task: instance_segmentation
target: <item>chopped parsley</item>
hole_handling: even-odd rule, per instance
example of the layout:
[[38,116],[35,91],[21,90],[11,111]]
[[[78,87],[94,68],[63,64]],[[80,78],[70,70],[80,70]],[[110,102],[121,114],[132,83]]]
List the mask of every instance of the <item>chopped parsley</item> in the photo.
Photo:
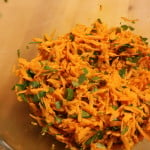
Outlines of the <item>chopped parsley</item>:
[[119,53],[126,51],[128,47],[129,48],[133,48],[133,46],[129,44],[124,44],[120,46],[118,50],[118,52],[121,52]]
[[120,77],[124,78],[126,73],[126,69],[124,68],[123,68],[119,70],[119,73]]
[[75,38],[73,34],[71,32],[69,35],[70,40],[73,41],[74,41]]
[[57,116],[55,116],[55,119],[56,123],[60,124],[62,122],[62,118],[61,118]]
[[89,145],[95,141],[103,138],[103,132],[101,131],[96,131],[98,132],[91,137],[84,143],[87,145]]
[[55,104],[56,109],[60,109],[62,106],[62,105],[61,101],[56,101]]
[[65,92],[65,98],[69,101],[73,100],[74,96],[74,90],[70,88],[67,88]]
[[127,88],[127,86],[122,86],[122,88]]
[[121,132],[122,136],[123,135],[127,132],[129,127],[127,126],[123,128]]
[[82,111],[82,118],[90,118],[91,116],[92,115],[87,112],[83,110]]
[[148,41],[148,38],[140,36],[141,40],[147,45],[148,44],[147,39]]
[[18,87],[18,90],[24,90],[28,87],[29,83],[29,81],[25,81],[21,84],[16,84],[15,87]]
[[79,84],[82,84],[85,80],[86,82],[87,78],[85,74],[82,74],[80,75],[78,80]]
[[93,93],[94,92],[98,91],[98,88],[96,87],[94,87],[91,92]]
[[100,77],[96,76],[92,77],[91,80],[95,82],[96,81],[100,80]]
[[32,78],[34,78],[35,74],[32,70],[31,71],[30,69],[26,71],[27,75]]
[[71,118],[73,118],[75,119],[79,116],[77,114],[73,114],[68,116]]
[[114,105],[112,105],[112,108],[115,110],[119,109],[118,108],[118,106]]
[[133,63],[137,63],[142,56],[137,55],[139,56],[134,56],[126,58],[126,60],[132,62]]
[[21,97],[21,98],[24,102],[28,102],[28,101],[25,94],[24,93],[21,93],[17,95]]
[[48,93],[53,93],[54,92],[54,88],[53,87],[49,87]]
[[84,74],[88,74],[88,70],[85,68],[83,68],[83,70]]
[[114,131],[120,131],[120,126],[113,126],[108,128],[111,130]]
[[48,70],[48,72],[53,72],[58,71],[56,69],[52,68],[49,66],[44,66],[44,70]]
[[33,81],[29,83],[31,84],[30,85],[34,88],[38,88],[42,85],[37,81]]
[[121,25],[121,27],[124,31],[130,29],[132,31],[135,29],[131,26],[127,25]]
[[72,81],[73,88],[74,87],[78,87],[79,85],[79,83],[75,81]]

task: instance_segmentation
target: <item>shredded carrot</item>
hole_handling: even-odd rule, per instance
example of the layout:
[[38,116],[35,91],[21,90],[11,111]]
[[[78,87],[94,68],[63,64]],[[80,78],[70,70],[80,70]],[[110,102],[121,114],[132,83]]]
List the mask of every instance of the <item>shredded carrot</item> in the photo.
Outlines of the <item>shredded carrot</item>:
[[130,23],[135,22],[140,21],[137,19],[129,19],[125,17],[122,17],[120,18],[127,22],[132,22]]
[[27,102],[32,110],[30,115],[42,128],[42,136],[46,133],[55,136],[57,140],[66,144],[66,147],[72,149],[76,150],[80,149],[85,150],[89,148],[92,150],[112,150],[119,146],[119,149],[131,150],[133,146],[143,138],[145,138],[150,141],[150,135],[145,131],[149,131],[150,107],[150,49],[146,41],[147,39],[135,34],[125,26],[121,27],[117,27],[109,28],[98,19],[92,26],[88,27],[84,25],[77,25],[71,32],[60,37],[54,40],[46,34],[44,39],[34,38],[39,50],[37,56],[30,61],[23,58],[19,58],[16,74],[19,78],[18,82],[15,86],[15,90],[18,100]]

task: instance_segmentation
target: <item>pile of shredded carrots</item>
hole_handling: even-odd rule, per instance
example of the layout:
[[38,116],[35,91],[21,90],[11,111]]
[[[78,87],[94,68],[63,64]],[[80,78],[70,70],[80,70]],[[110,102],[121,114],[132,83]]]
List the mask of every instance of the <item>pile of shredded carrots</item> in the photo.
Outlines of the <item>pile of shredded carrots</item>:
[[35,119],[42,128],[42,134],[48,133],[53,136],[59,141],[65,143],[67,148],[74,150],[116,150],[118,149],[131,150],[133,146],[144,138],[150,141],[150,48],[148,47],[147,38],[137,35],[132,32],[134,28],[124,24],[119,27],[108,28],[107,26],[102,23],[100,19],[98,19],[92,26],[88,27],[84,25],[78,25],[69,33],[54,40],[46,36],[43,39],[35,38],[33,42],[37,43],[39,52],[35,58],[29,61],[23,58],[19,58],[18,68],[16,69],[16,73],[19,78],[19,80],[14,89],[17,95],[18,100],[27,102],[31,108],[32,112],[31,117]]

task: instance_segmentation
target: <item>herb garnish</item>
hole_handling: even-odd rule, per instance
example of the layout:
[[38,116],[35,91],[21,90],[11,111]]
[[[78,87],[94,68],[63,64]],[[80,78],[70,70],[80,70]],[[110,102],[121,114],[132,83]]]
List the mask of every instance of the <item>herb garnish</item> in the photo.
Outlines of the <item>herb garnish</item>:
[[65,98],[69,101],[73,100],[74,96],[74,90],[70,88],[67,88],[65,92]]
[[73,34],[71,32],[69,35],[70,40],[73,41],[74,41],[75,38]]
[[92,115],[87,112],[83,110],[82,111],[82,117],[85,118],[90,118],[91,116]]
[[119,53],[126,51],[128,47],[129,48],[133,48],[133,46],[129,44],[123,44],[123,45],[119,47],[118,52],[121,52]]
[[122,136],[123,135],[127,132],[129,127],[127,126],[123,128],[121,132]]
[[87,145],[89,145],[96,140],[104,138],[103,137],[103,132],[102,131],[98,131],[98,132],[88,139],[85,143]]
[[119,73],[120,77],[124,78],[126,73],[126,69],[124,68],[123,68],[119,70]]
[[61,101],[56,101],[55,104],[56,108],[59,109],[60,109],[62,105]]

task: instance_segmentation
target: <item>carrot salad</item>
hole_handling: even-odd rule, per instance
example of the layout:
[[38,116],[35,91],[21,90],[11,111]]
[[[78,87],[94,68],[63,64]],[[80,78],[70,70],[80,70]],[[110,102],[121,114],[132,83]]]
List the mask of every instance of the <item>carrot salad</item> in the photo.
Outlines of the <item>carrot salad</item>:
[[68,33],[55,39],[45,36],[43,39],[35,38],[33,43],[37,43],[38,47],[38,53],[36,57],[30,61],[20,57],[18,60],[18,65],[16,70],[16,74],[19,78],[18,83],[14,87],[18,100],[27,102],[33,112],[29,115],[35,119],[42,128],[42,134],[48,133],[56,138],[57,140],[66,144],[66,148],[70,148],[72,150],[116,150],[118,149],[131,150],[134,145],[145,138],[150,141],[150,49],[147,42],[147,39],[132,32],[133,27],[126,25],[122,25],[118,27],[109,28],[98,19],[95,23],[89,27],[82,25],[77,25]]

